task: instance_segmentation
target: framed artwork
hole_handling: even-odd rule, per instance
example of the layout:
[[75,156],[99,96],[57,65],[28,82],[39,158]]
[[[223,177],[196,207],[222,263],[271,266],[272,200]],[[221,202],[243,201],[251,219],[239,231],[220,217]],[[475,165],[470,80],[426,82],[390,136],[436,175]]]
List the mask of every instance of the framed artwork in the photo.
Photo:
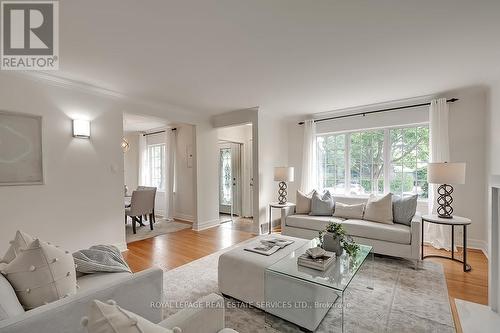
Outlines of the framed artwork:
[[9,112],[0,110],[0,186],[21,185],[36,185],[44,183],[43,170],[42,137],[42,117],[40,116],[26,114]]

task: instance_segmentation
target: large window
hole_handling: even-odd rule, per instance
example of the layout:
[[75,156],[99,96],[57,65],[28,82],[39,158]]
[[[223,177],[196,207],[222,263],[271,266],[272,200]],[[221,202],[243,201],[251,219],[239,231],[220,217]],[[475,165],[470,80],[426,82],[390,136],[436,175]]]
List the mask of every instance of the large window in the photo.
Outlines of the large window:
[[148,153],[149,179],[149,186],[155,187],[160,191],[165,191],[165,144],[155,144],[153,145],[148,145]]
[[322,135],[317,135],[317,164],[318,188],[327,189],[336,194],[358,195],[379,194],[390,192],[400,195],[405,195],[417,193],[422,200],[428,198],[427,165],[429,157],[429,132],[427,124],[418,126],[391,128]]

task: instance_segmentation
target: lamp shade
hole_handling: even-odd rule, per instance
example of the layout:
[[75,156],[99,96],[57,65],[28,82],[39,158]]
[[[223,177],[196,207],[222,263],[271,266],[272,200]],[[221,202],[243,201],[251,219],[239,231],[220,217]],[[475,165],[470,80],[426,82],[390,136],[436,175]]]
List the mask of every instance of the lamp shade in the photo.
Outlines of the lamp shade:
[[294,181],[294,168],[292,167],[275,167],[274,170],[274,179],[275,181],[292,182]]
[[434,184],[465,184],[466,163],[449,163],[445,162],[443,163],[428,163],[428,173],[427,178],[429,183]]
[[90,121],[86,120],[78,119],[74,119],[73,122],[73,136],[77,138],[90,138]]

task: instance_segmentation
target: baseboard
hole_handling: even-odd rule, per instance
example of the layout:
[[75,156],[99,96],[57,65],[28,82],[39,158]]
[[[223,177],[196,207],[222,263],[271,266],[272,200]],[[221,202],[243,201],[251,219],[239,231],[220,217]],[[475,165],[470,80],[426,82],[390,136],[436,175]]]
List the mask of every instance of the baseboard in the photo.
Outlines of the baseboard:
[[488,260],[489,258],[488,253],[488,249],[487,242],[483,240],[469,239],[468,242],[468,248],[481,250],[486,257]]
[[121,253],[122,252],[128,251],[127,243],[123,242],[125,243],[122,243],[112,244],[119,249]]
[[193,216],[191,215],[179,213],[175,213],[174,216],[174,218],[180,220],[188,222],[194,223],[195,220]]
[[198,231],[204,230],[207,229],[220,225],[220,220],[218,219],[213,219],[215,220],[204,221],[200,223],[193,223],[193,230]]

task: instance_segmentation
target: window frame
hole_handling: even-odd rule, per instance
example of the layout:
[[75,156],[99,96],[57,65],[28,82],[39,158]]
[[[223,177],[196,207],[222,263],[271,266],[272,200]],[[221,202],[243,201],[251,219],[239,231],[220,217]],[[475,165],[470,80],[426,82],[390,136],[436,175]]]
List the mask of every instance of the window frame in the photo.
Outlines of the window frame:
[[[157,192],[162,193],[166,191],[166,173],[165,156],[167,147],[166,143],[156,143],[152,144],[146,144],[147,154],[147,158],[148,160],[147,165],[149,169],[148,172],[148,186],[153,186],[157,187]],[[160,155],[161,176],[160,174],[161,183],[165,188],[161,188],[155,184],[153,184],[153,169],[154,167],[152,162],[151,153],[151,149],[157,147],[163,147],[163,159]]]
[[[370,194],[354,195],[349,194],[351,190],[351,135],[356,133],[383,130],[384,132],[383,155],[383,159],[384,195],[390,192],[390,185],[391,181],[390,177],[391,157],[391,140],[390,131],[392,130],[413,128],[422,127],[428,127],[429,129],[430,122],[423,122],[408,124],[382,127],[364,128],[349,130],[336,131],[317,133],[315,136],[315,149],[318,150],[318,137],[324,137],[341,135],[345,135],[344,154],[345,165],[344,176],[345,181],[344,186],[345,192],[343,195],[350,197],[368,198]],[[419,195],[418,202],[427,203],[429,198],[421,198]],[[318,164],[318,157],[316,157],[315,163]],[[318,170],[320,166],[316,165],[315,169]]]

